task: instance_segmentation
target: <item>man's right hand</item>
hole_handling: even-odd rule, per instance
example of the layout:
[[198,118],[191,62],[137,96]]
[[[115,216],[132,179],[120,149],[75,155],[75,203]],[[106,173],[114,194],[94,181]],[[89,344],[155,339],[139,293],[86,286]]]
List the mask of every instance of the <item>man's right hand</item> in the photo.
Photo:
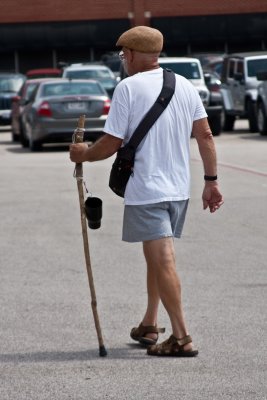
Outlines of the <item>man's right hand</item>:
[[111,156],[118,151],[122,144],[123,140],[117,137],[108,134],[104,134],[104,135],[89,147],[87,143],[70,144],[70,157],[71,161],[78,163],[89,161],[96,161],[103,160]]
[[77,143],[75,144],[71,144],[70,147],[70,157],[71,161],[77,163],[81,163],[85,161],[88,161],[87,157],[88,151],[88,145],[85,143]]

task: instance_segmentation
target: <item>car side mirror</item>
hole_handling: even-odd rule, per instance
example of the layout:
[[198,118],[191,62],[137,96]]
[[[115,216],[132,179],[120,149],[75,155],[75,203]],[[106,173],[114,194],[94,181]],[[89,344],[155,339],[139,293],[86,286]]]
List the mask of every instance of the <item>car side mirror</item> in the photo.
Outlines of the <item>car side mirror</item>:
[[266,81],[267,79],[267,71],[261,71],[257,73],[256,76],[258,80],[262,81]]

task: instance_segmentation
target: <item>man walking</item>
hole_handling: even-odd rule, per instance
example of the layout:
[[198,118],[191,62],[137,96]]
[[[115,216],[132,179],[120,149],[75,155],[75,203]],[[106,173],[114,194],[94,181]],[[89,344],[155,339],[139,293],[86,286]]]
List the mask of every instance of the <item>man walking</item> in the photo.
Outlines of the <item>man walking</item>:
[[[181,299],[181,285],[176,269],[173,239],[181,236],[190,194],[190,155],[189,151],[191,132],[195,136],[203,162],[204,170],[203,208],[215,212],[224,202],[218,186],[217,179],[216,152],[212,134],[209,127],[206,113],[198,93],[191,83],[181,76],[176,75],[176,88],[170,103],[149,131],[138,148],[135,156],[134,173],[129,179],[126,189],[122,240],[130,242],[142,242],[147,266],[147,286],[148,300],[146,312],[139,326],[130,330],[132,339],[148,346],[147,354],[157,356],[193,357],[199,353],[194,347],[186,326]],[[123,33],[116,43],[122,48],[120,54],[126,73],[130,76],[118,84],[113,95],[111,107],[104,129],[105,135],[89,148],[85,143],[70,145],[70,158],[74,162],[96,161],[110,157],[124,144],[128,142],[135,129],[153,104],[161,91],[163,80],[163,72],[158,63],[158,58],[163,47],[163,36],[158,30],[143,26],[138,26]],[[156,345],[159,334],[165,330],[157,327],[158,304],[161,300],[171,320],[172,333],[168,340]]]

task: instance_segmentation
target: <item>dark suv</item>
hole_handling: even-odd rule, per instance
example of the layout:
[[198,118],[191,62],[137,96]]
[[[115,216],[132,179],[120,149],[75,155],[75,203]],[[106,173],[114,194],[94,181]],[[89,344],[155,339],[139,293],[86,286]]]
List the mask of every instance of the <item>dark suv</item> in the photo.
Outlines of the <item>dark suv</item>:
[[17,95],[22,85],[26,79],[24,75],[17,73],[0,73],[0,125],[9,125],[11,122],[11,108],[12,98]]

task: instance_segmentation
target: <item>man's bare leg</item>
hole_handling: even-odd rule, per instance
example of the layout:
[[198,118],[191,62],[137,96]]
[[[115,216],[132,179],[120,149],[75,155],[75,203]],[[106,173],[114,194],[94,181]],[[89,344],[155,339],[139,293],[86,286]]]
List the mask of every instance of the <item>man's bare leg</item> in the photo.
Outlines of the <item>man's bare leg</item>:
[[[158,308],[160,299],[157,282],[156,276],[154,272],[153,264],[149,262],[147,262],[147,293],[148,297],[147,308],[146,312],[142,321],[143,326],[157,325],[157,320]],[[157,339],[157,334],[153,333],[149,333],[145,336],[153,339]]]
[[[180,280],[176,272],[175,255],[173,241],[172,237],[169,237],[156,240],[148,241],[143,243],[144,252],[148,267],[153,278],[151,278],[150,283],[156,285],[159,296],[163,304],[169,315],[173,331],[173,335],[177,338],[182,338],[188,334],[186,326],[182,307],[181,296],[181,285]],[[184,350],[188,350],[192,349],[192,343],[185,345]]]

